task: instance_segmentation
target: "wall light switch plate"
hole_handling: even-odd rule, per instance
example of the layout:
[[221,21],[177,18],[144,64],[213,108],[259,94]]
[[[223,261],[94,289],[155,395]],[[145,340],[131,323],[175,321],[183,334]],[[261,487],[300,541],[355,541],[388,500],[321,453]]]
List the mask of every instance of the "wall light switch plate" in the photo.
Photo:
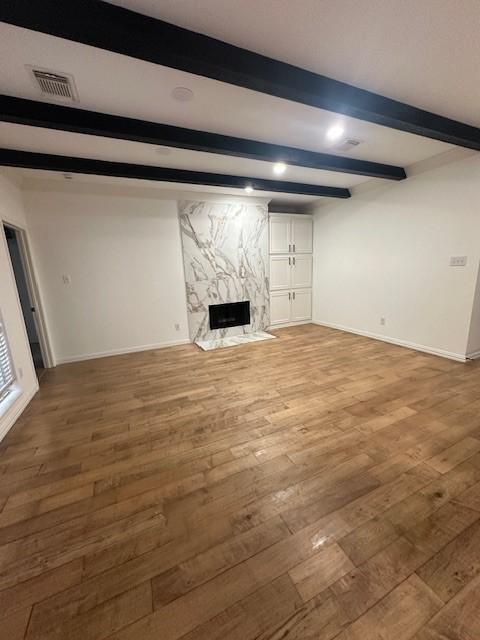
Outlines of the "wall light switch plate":
[[466,266],[467,262],[467,256],[451,256],[450,261],[450,266]]

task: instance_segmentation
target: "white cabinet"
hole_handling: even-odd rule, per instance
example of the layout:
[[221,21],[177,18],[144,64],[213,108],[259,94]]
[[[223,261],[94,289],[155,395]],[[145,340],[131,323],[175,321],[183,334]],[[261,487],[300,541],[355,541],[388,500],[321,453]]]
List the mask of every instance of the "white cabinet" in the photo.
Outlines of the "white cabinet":
[[280,291],[276,292],[271,292],[270,297],[270,323],[271,325],[287,323],[290,321],[291,311],[291,293],[288,291]]
[[311,217],[294,214],[272,214],[270,217],[270,254],[293,253],[311,253],[313,245],[312,242],[312,221]]
[[301,255],[296,255],[291,257],[291,288],[308,288],[312,286],[312,254],[303,254]]
[[292,247],[291,236],[291,225],[290,216],[286,215],[272,215],[270,218],[270,253],[289,253]]
[[273,291],[285,289],[289,289],[291,285],[291,268],[292,258],[289,256],[279,256],[275,255],[270,257],[270,291]]
[[302,254],[298,255],[274,255],[270,256],[270,291],[275,291],[293,288],[307,288],[312,286],[312,256],[308,254]]
[[304,321],[311,319],[312,298],[311,289],[297,289],[299,290],[279,291],[272,291],[270,295],[270,324],[273,325]]
[[311,290],[293,290],[291,298],[291,321],[294,322],[307,320],[311,319],[312,311],[312,297]]
[[304,216],[292,216],[291,225],[291,236],[292,252],[297,253],[312,253],[313,248],[312,219]]
[[270,322],[271,326],[293,323],[299,323],[311,320],[312,310],[312,259],[313,241],[312,234],[313,228],[312,217],[299,214],[270,214],[269,228],[270,250]]

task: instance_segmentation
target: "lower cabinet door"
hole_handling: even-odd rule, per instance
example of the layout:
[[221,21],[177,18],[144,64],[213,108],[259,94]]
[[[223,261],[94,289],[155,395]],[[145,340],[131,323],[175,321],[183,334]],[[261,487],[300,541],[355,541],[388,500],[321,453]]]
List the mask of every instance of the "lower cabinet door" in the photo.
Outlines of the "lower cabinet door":
[[311,319],[312,313],[312,296],[311,289],[306,289],[302,290],[296,290],[291,293],[291,316],[290,320],[293,322]]
[[270,293],[270,324],[273,325],[289,322],[291,315],[291,291],[275,291]]

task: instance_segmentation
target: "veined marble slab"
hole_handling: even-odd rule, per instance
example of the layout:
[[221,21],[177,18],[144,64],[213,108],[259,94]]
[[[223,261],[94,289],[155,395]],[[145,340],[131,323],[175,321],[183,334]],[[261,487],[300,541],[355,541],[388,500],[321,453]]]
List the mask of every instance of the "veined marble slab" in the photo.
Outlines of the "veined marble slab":
[[224,338],[201,341],[196,341],[195,344],[196,344],[205,351],[208,351],[221,348],[236,346],[253,342],[268,340],[276,338],[277,337],[263,331],[253,332],[254,333],[235,335],[237,336],[229,336]]
[[[266,204],[220,203],[200,201],[180,201],[179,212],[187,297],[187,310],[190,338],[195,342],[219,339],[240,334],[249,334],[266,329],[269,325],[268,246],[268,212]],[[210,330],[208,305],[237,302],[250,300],[250,324],[244,326]]]

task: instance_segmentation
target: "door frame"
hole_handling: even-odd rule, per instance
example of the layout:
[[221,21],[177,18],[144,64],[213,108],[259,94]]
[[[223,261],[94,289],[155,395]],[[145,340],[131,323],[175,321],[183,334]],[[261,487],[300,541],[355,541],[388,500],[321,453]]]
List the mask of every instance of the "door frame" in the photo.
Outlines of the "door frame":
[[55,365],[49,337],[46,325],[45,316],[38,286],[27,236],[26,230],[11,222],[7,219],[1,219],[3,234],[3,226],[6,226],[14,230],[17,234],[20,254],[25,276],[29,298],[34,309],[33,316],[36,328],[43,361],[45,368],[53,368]]

